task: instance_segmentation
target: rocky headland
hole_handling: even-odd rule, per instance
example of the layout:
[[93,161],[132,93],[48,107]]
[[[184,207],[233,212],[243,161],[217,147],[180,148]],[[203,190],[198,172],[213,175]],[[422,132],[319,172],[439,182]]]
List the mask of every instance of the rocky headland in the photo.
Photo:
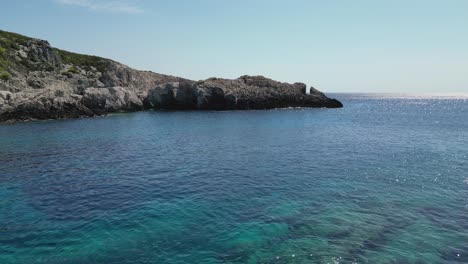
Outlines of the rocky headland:
[[73,53],[51,47],[47,41],[26,37],[21,35],[0,30],[0,121],[15,121],[20,120],[69,118],[100,115],[113,112],[137,111],[148,109],[199,110],[268,109],[290,107],[317,107],[338,108],[343,106],[339,101],[327,97],[312,87],[307,94],[307,86],[302,83],[291,84],[279,82],[260,76],[242,76],[234,80],[215,78],[199,81],[194,81],[178,77],[160,74],[148,71],[139,71],[109,59]]

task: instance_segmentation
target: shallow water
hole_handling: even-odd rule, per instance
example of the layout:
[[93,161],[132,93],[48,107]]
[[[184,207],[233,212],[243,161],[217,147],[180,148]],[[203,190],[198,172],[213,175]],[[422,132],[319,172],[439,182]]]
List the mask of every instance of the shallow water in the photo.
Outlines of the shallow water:
[[0,263],[304,263],[468,263],[468,98],[464,96],[428,96],[352,95],[336,94],[345,105],[344,109],[292,109],[260,111],[202,112],[144,112],[89,119],[34,122],[0,126]]

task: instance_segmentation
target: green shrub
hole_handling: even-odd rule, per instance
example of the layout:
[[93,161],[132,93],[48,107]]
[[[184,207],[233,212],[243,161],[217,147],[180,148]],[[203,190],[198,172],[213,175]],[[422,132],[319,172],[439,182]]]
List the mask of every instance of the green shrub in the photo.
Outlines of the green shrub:
[[49,72],[51,72],[55,70],[54,66],[48,63],[44,65],[43,70]]
[[0,65],[4,65],[2,66],[6,67],[10,64],[9,63],[7,59],[0,56]]
[[69,78],[70,78],[74,77],[72,75],[72,73],[71,73],[67,71],[68,72],[62,72],[61,74]]
[[2,47],[0,47],[0,65],[2,65],[6,67],[9,64],[7,58],[6,53],[6,49]]
[[11,77],[11,75],[7,72],[4,72],[0,73],[0,79],[4,81],[8,81]]
[[67,72],[77,74],[79,73],[79,71],[76,67],[72,66],[73,67],[69,68]]
[[34,64],[32,63],[27,59],[22,59],[19,63],[23,66],[29,71],[32,71],[37,70],[38,67]]

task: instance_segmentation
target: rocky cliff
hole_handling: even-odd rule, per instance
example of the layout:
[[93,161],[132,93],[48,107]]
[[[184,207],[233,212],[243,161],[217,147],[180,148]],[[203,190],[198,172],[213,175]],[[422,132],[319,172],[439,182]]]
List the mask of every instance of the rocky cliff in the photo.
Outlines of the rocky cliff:
[[10,32],[0,31],[0,121],[38,119],[49,119],[91,116],[120,111],[135,111],[147,109],[196,109],[205,110],[266,109],[286,107],[328,107],[333,108],[342,107],[341,103],[312,88],[310,94],[306,93],[307,88],[305,84],[299,83],[291,84],[278,82],[261,76],[243,76],[234,80],[215,78],[199,81],[194,81],[182,78],[145,71],[138,71],[114,61],[98,57],[72,53],[51,47],[47,41],[30,38]]

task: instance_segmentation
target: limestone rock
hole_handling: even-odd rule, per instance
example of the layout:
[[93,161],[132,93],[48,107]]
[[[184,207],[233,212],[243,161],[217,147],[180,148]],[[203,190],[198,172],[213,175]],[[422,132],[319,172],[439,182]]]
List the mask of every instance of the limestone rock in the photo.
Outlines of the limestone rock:
[[81,102],[88,108],[98,112],[106,112],[129,111],[143,110],[143,103],[133,92],[126,89],[122,87],[112,87],[108,88],[89,88],[85,90]]
[[310,95],[306,94],[306,85],[301,83],[290,84],[277,82],[262,76],[243,76],[234,80],[215,78],[211,78],[205,81],[193,82],[186,81],[182,82],[172,82],[157,86],[149,90],[144,101],[145,108],[164,109],[189,109],[212,110],[249,109],[265,109],[285,107],[340,107],[340,103],[327,98],[324,94],[317,92]]
[[94,112],[82,105],[80,101],[73,97],[69,90],[42,90],[38,92],[20,92],[15,94],[2,91],[0,94],[6,95],[8,96],[1,96],[4,104],[0,106],[0,121],[15,120],[44,119],[54,119],[87,116],[93,116]]
[[342,107],[341,103],[328,97],[314,88],[310,88],[310,94],[306,94],[307,86],[302,83],[291,84],[277,81],[261,76],[253,76],[245,75],[235,79],[210,78],[202,81],[194,81],[178,77],[133,69],[120,63],[107,59],[94,56],[76,54],[51,47],[47,41],[30,38],[0,30],[0,40],[6,39],[12,44],[2,51],[3,60],[7,61],[7,65],[0,65],[9,74],[7,78],[0,79],[0,121],[13,120],[63,118],[97,115],[121,111],[135,111],[145,109],[178,109],[211,110],[260,109],[288,107]]

